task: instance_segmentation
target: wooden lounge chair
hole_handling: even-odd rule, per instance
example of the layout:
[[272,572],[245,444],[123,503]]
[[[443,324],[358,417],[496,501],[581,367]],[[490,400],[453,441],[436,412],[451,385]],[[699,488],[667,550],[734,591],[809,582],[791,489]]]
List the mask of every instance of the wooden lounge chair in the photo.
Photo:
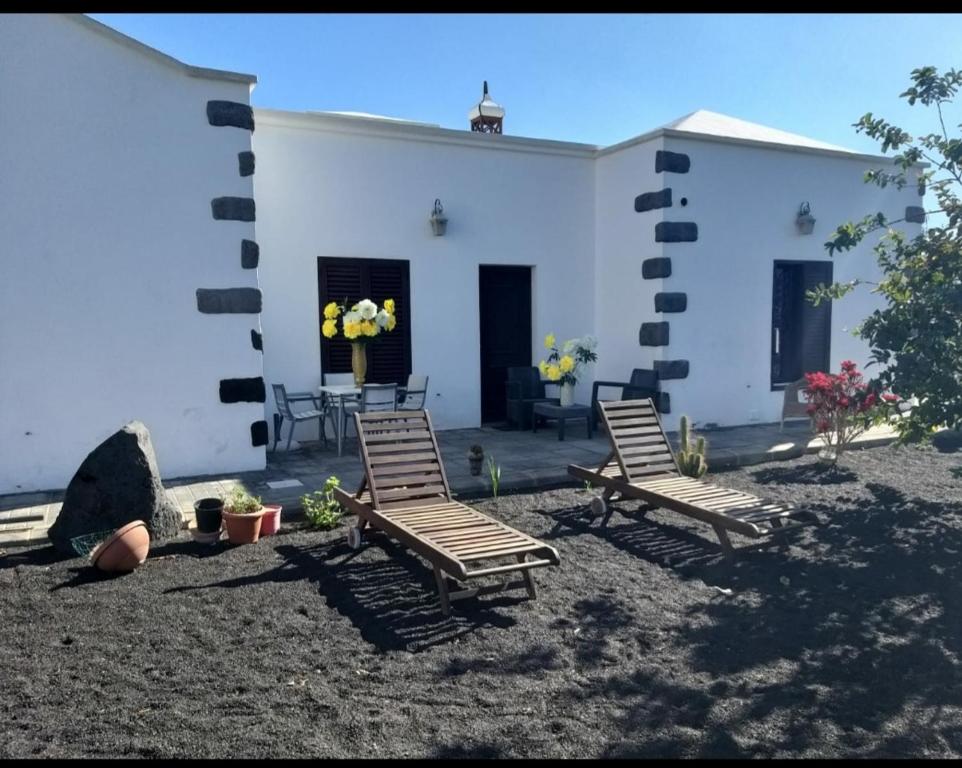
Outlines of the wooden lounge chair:
[[[358,516],[358,526],[349,529],[348,540],[352,548],[359,549],[366,525],[380,529],[426,559],[433,566],[443,614],[449,614],[451,600],[524,586],[531,598],[537,597],[531,569],[561,563],[555,549],[500,522],[452,499],[429,413],[425,409],[399,412],[354,413],[365,474],[358,491],[353,495],[340,489],[334,490],[337,501]],[[522,580],[449,591],[446,575],[460,582],[487,576],[520,572]]]
[[617,493],[620,499],[634,499],[646,502],[645,512],[657,507],[668,509],[702,521],[712,526],[727,557],[734,552],[728,533],[733,532],[755,539],[769,539],[809,522],[819,522],[813,513],[796,510],[791,504],[769,502],[747,493],[729,489],[682,475],[651,399],[599,402],[598,407],[613,447],[596,471],[569,464],[568,474],[604,488],[603,496],[592,500],[592,512],[603,516],[602,525],[606,525],[611,515],[607,504]]

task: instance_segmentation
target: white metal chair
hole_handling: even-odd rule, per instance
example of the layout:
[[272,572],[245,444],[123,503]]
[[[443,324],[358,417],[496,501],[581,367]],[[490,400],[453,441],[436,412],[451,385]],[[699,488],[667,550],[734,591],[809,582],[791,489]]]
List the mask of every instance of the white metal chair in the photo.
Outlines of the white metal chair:
[[807,380],[802,378],[786,385],[784,391],[784,396],[780,427],[780,432],[784,430],[784,426],[786,418],[811,418],[807,411],[808,403],[801,400],[800,396],[807,386]]
[[326,433],[324,429],[324,421],[325,411],[317,407],[309,410],[299,411],[293,410],[292,404],[299,401],[310,400],[315,406],[319,406],[318,398],[307,393],[299,393],[289,396],[283,384],[272,384],[275,401],[280,419],[275,419],[275,427],[274,442],[272,450],[276,450],[277,444],[280,438],[281,425],[284,419],[288,419],[291,423],[289,434],[285,450],[289,451],[295,426],[299,422],[317,419],[320,433],[326,443]]
[[424,409],[428,384],[428,376],[415,375],[413,374],[408,377],[407,385],[404,389],[403,397],[399,398],[397,410],[420,410]]
[[362,392],[360,400],[357,404],[351,404],[350,410],[352,417],[348,423],[347,415],[349,409],[345,406],[342,416],[341,430],[346,429],[347,423],[354,424],[353,415],[355,411],[363,413],[379,411],[395,411],[397,400],[397,385],[393,383],[387,384],[366,384],[362,386]]

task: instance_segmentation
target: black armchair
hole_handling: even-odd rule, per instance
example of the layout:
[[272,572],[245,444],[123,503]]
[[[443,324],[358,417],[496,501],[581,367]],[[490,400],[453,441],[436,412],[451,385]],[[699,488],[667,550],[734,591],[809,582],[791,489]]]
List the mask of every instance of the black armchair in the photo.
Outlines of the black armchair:
[[597,427],[598,415],[598,390],[603,387],[614,388],[621,388],[621,400],[651,398],[657,411],[662,412],[662,400],[660,396],[657,371],[646,369],[633,369],[629,382],[594,381],[592,391],[591,414],[593,429]]
[[545,384],[557,385],[557,382],[546,382],[541,379],[540,370],[536,367],[507,367],[506,395],[507,403],[506,413],[508,421],[518,426],[519,429],[530,429],[534,403],[543,402],[560,403],[560,398],[550,398],[546,396]]

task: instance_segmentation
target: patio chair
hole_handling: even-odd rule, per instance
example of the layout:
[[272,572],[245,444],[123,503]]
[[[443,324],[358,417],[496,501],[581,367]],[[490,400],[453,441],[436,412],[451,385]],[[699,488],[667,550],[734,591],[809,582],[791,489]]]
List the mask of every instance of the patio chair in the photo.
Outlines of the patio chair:
[[[398,410],[420,410],[424,408],[428,383],[428,376],[412,375],[408,377],[407,384],[405,388],[399,390],[399,397]],[[400,393],[403,391],[403,397]]]
[[785,386],[780,428],[780,432],[784,430],[785,418],[792,418],[803,417],[807,419],[811,418],[807,411],[808,403],[801,401],[799,396],[805,389],[807,385],[807,380],[802,378]]
[[550,402],[554,404],[560,404],[560,398],[547,398],[545,388],[546,384],[558,385],[558,382],[542,381],[539,369],[535,366],[525,367],[507,367],[506,395],[507,403],[506,410],[507,420],[521,429],[530,429],[534,404],[541,402]]
[[355,403],[346,403],[342,415],[343,421],[341,426],[345,430],[348,422],[348,414],[384,411],[395,411],[397,398],[397,384],[391,383],[387,384],[363,384],[360,399]]
[[[297,423],[317,419],[321,436],[326,444],[326,433],[324,427],[324,410],[320,407],[319,396],[308,393],[294,393],[288,395],[284,384],[272,384],[274,396],[279,418],[274,420],[275,428],[273,450],[276,451],[277,444],[280,438],[281,426],[285,418],[292,422],[285,450],[289,451],[294,429]],[[310,400],[316,407],[310,410],[298,411],[293,410],[293,403],[306,400]]]
[[597,429],[598,417],[598,393],[600,388],[621,388],[620,400],[626,400],[652,398],[660,410],[661,393],[659,391],[659,378],[656,370],[635,368],[632,372],[628,382],[599,381],[593,382],[591,403],[592,415],[592,430]]
[[602,526],[606,526],[611,514],[607,504],[612,498],[640,500],[647,503],[642,513],[657,507],[665,508],[707,523],[713,527],[726,557],[733,557],[734,551],[728,533],[733,532],[755,539],[771,539],[809,522],[819,522],[813,513],[796,509],[792,504],[767,501],[750,494],[722,487],[682,475],[651,398],[638,400],[599,402],[598,406],[607,429],[612,449],[595,471],[573,464],[568,466],[568,474],[603,488],[603,495],[594,499],[591,504],[593,513],[603,517]]
[[[561,564],[557,551],[552,547],[453,499],[428,410],[353,414],[365,473],[357,492],[352,494],[337,487],[334,492],[337,501],[358,517],[357,525],[348,530],[348,543],[354,550],[361,547],[367,526],[380,529],[428,561],[434,571],[442,612],[448,616],[452,600],[524,586],[532,600],[537,597],[531,569]],[[520,572],[521,581],[490,584],[449,591],[448,576],[460,584],[476,578]]]

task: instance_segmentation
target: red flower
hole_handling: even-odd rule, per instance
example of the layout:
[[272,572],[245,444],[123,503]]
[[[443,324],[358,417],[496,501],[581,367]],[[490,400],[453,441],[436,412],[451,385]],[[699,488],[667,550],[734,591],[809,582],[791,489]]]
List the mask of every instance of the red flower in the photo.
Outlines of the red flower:
[[882,399],[890,403],[894,403],[899,400],[898,396],[893,393],[885,393],[882,395]]

